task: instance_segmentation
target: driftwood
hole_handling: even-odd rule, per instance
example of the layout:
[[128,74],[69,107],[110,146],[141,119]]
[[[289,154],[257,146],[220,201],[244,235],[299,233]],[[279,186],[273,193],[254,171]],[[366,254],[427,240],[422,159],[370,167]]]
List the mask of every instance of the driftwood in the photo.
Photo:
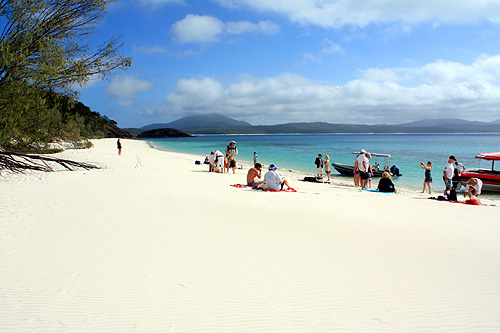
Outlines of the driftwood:
[[87,170],[94,169],[100,169],[100,167],[92,164],[63,159],[52,157],[27,154],[16,152],[0,150],[0,171],[4,170],[8,170],[14,173],[24,173],[29,170],[47,172],[57,171],[53,167],[53,165],[59,165],[70,171],[73,171],[80,168]]

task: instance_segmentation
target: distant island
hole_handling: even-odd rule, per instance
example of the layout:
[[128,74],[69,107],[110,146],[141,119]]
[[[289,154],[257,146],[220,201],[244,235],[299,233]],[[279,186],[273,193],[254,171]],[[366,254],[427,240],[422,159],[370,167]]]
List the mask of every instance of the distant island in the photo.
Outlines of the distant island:
[[126,128],[125,130],[138,136],[142,133],[150,130],[166,128],[174,128],[191,134],[311,134],[346,133],[460,133],[500,133],[500,120],[491,122],[469,121],[461,119],[426,119],[413,122],[391,125],[386,124],[368,125],[344,124],[336,124],[324,122],[309,122],[289,123],[273,125],[252,125],[243,121],[239,121],[223,115],[213,113],[211,114],[185,117],[169,123],[159,123],[153,124],[139,128]]
[[145,131],[137,135],[138,138],[157,138],[176,137],[193,137],[193,135],[191,135],[177,129],[169,128],[158,128],[160,129],[156,129]]

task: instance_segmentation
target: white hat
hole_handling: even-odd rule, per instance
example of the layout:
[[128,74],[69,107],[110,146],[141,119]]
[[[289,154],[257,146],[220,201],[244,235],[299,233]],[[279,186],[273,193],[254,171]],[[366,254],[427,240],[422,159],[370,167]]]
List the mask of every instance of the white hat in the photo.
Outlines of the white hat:
[[361,149],[360,153],[364,153],[362,154],[366,153],[366,150],[365,149]]

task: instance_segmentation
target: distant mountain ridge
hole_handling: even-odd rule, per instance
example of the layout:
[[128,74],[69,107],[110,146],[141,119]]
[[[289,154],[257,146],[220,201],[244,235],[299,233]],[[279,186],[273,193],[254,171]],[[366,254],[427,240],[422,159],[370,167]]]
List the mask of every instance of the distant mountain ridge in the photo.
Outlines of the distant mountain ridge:
[[148,130],[164,128],[173,128],[182,130],[186,129],[205,128],[210,128],[219,127],[223,128],[230,127],[252,127],[252,125],[244,121],[238,121],[232,118],[222,115],[214,113],[209,114],[184,117],[169,123],[161,123],[153,124],[139,128],[142,130]]
[[143,132],[147,130],[165,128],[175,128],[191,134],[278,134],[307,133],[311,134],[316,133],[320,134],[333,133],[500,133],[500,119],[492,122],[471,121],[460,119],[425,119],[417,121],[392,125],[383,124],[373,125],[341,124],[336,124],[324,122],[302,122],[271,125],[252,125],[246,122],[237,120],[223,115],[213,113],[211,114],[185,117],[169,123],[161,123],[153,124],[137,129],[137,132]]

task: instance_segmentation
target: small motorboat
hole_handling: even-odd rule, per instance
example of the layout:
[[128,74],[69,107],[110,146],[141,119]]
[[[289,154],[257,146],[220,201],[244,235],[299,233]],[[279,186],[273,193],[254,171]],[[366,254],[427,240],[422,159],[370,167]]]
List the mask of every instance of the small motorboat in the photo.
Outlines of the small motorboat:
[[[399,171],[399,168],[395,165],[390,166],[390,161],[391,155],[385,154],[371,153],[372,158],[374,158],[374,162],[372,166],[373,173],[372,177],[382,177],[383,172],[388,171],[392,175],[398,176],[402,176]],[[354,163],[351,165],[333,162],[332,165],[340,174],[344,175],[353,176],[354,174]],[[378,162],[378,158],[383,158],[384,162],[381,168]],[[359,155],[361,152],[353,152],[354,155]]]
[[491,161],[491,168],[487,168],[467,169],[460,174],[459,179],[462,185],[466,186],[467,182],[470,178],[476,178],[480,179],[483,183],[482,191],[489,191],[500,192],[500,168],[495,169],[495,161],[500,161],[500,152],[491,152],[489,153],[482,153],[475,156],[477,158],[482,160]]

